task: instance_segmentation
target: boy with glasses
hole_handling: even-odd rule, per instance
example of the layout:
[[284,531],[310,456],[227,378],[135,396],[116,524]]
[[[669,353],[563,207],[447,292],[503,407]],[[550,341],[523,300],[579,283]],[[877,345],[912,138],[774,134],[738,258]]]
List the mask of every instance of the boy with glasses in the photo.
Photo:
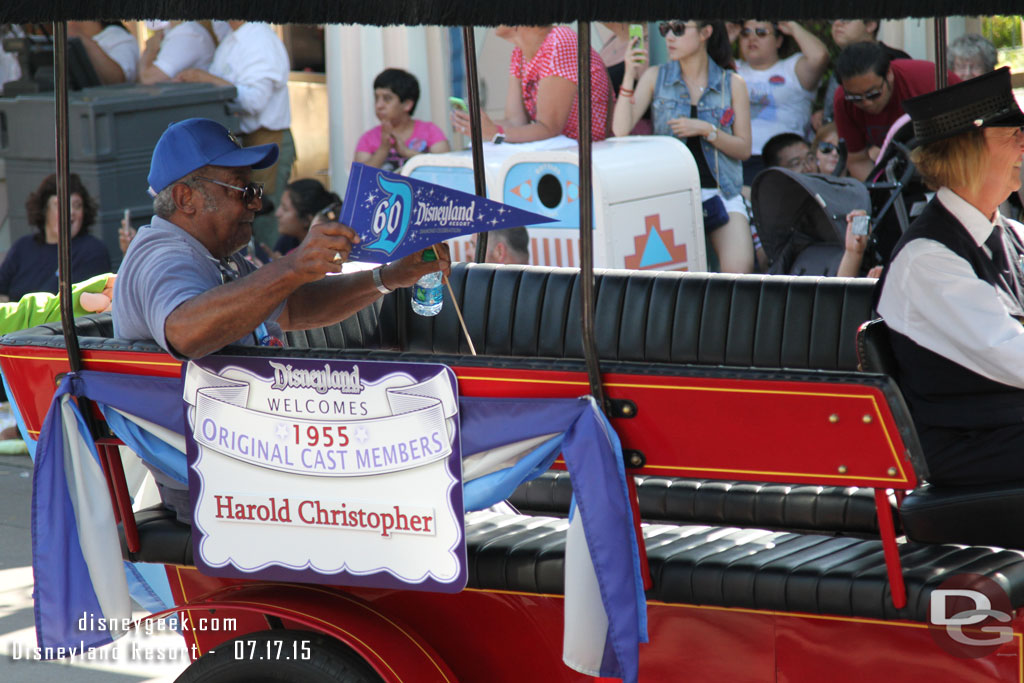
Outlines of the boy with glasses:
[[[874,164],[874,159],[890,127],[904,112],[902,102],[907,99],[934,91],[935,65],[931,62],[919,60],[891,60],[879,44],[874,42],[860,42],[849,46],[840,53],[836,66],[836,74],[841,85],[836,91],[833,102],[839,137],[845,140],[848,151],[847,167],[851,176],[865,181]],[[955,74],[949,73],[949,84],[959,83],[960,79]]]
[[762,154],[766,168],[777,167],[785,168],[796,173],[816,173],[818,170],[815,156],[808,142],[800,136],[792,133],[782,133],[772,137],[765,145]]

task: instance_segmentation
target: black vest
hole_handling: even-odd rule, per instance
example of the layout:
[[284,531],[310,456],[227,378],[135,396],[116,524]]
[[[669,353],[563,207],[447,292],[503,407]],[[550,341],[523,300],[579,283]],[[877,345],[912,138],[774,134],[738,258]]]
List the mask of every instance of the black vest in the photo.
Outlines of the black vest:
[[[890,330],[892,348],[899,367],[898,382],[917,426],[960,429],[991,429],[1011,425],[1024,424],[1024,390],[985,377],[921,346],[905,335]],[[970,264],[978,278],[998,287],[1002,286],[999,274],[988,256],[959,222],[937,199],[933,199],[898,242],[892,253],[890,264],[902,248],[914,239],[927,238],[939,242]],[[876,303],[886,285],[887,268],[876,289]]]

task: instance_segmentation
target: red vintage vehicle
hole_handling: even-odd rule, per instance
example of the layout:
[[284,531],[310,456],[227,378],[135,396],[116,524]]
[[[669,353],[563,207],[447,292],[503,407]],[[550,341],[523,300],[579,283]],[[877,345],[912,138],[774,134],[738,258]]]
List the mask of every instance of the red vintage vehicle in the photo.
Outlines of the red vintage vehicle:
[[[640,531],[649,643],[639,645],[637,680],[836,681],[882,680],[1013,681],[1024,679],[1024,552],[1014,524],[997,516],[1020,498],[1017,489],[972,491],[952,496],[918,488],[927,474],[907,409],[886,366],[884,328],[870,324],[873,280],[605,271],[592,280],[586,252],[582,270],[458,265],[450,278],[480,356],[468,355],[451,306],[431,321],[412,315],[402,291],[337,327],[290,334],[285,350],[229,349],[231,353],[307,358],[382,359],[444,363],[455,372],[461,396],[545,398],[595,393],[621,439],[628,473],[635,476],[634,512]],[[481,513],[466,518],[469,586],[457,594],[224,578],[205,575],[194,567],[192,529],[162,507],[132,511],[116,448],[120,441],[96,424],[93,439],[102,460],[127,559],[164,565],[195,661],[182,681],[278,680],[451,681],[584,680],[562,662],[566,520],[556,515]],[[30,435],[41,434],[57,383],[70,371],[148,379],[181,377],[181,365],[155,346],[114,340],[109,316],[65,320],[0,339],[0,365]],[[262,17],[271,20],[388,21],[401,8],[404,20],[445,22],[448,6],[327,6],[260,8],[222,3],[201,8],[203,14]],[[554,472],[527,484],[513,497],[521,511],[565,512],[565,473]],[[85,3],[77,8],[18,8],[4,19],[72,18],[96,9]],[[558,2],[536,10],[537,21],[611,18],[600,6],[573,14]],[[707,13],[798,16],[803,7],[768,9],[722,2]],[[522,19],[467,2],[458,18],[477,23]],[[655,19],[670,8],[646,4],[630,10],[638,18]],[[172,9],[145,5],[130,11],[160,17]],[[864,12],[885,17],[887,9],[874,2]],[[182,6],[183,17],[200,11]]]
[[[1021,624],[1015,610],[1024,553],[980,546],[895,540],[887,489],[906,492],[918,486],[919,448],[899,393],[889,376],[856,370],[855,331],[869,312],[872,281],[606,271],[598,276],[597,318],[603,373],[617,431],[638,476],[643,516],[653,520],[643,530],[651,582],[647,605],[651,642],[639,648],[640,680],[674,679],[684,670],[692,680],[818,680],[825,668],[835,680],[854,680],[868,674],[915,680],[923,670],[948,681],[1018,680]],[[199,675],[226,651],[220,645],[237,635],[247,647],[312,648],[316,661],[361,662],[383,680],[575,680],[582,677],[559,662],[565,520],[550,517],[486,514],[468,519],[469,589],[453,594],[245,581],[205,576],[192,567],[191,529],[159,507],[132,515],[114,457],[106,457],[123,523],[127,558],[166,564],[177,604],[196,622],[210,615],[238,620],[234,632],[189,630],[184,634],[198,655],[216,648],[218,656],[200,661],[184,680],[232,680]],[[579,278],[575,270],[458,266],[451,279],[464,309],[481,311],[512,282],[519,284],[511,321],[496,306],[469,326],[483,357],[465,356],[450,312],[429,323],[414,318],[398,294],[354,324],[331,330],[334,345],[380,346],[400,352],[308,348],[322,332],[291,334],[285,357],[439,359],[454,369],[464,396],[573,397],[587,388],[578,339],[563,330],[576,313],[571,293]],[[980,658],[959,657],[943,649],[944,630],[929,627],[930,594],[965,572],[990,577],[1005,593],[1014,636]],[[5,336],[0,362],[30,432],[40,431],[49,396],[38,390],[68,369],[60,331],[51,325]],[[142,376],[177,377],[180,365],[155,347],[106,339],[110,319],[79,319],[84,368]],[[305,665],[302,661],[260,662],[261,673]],[[558,477],[529,484],[553,492]],[[530,657],[508,657],[509,648],[530,648]],[[402,317],[409,326],[405,339],[394,336]],[[924,535],[936,530],[917,520]],[[770,481],[813,486],[771,486]],[[330,637],[310,640],[309,630]],[[99,440],[108,456],[110,440]]]

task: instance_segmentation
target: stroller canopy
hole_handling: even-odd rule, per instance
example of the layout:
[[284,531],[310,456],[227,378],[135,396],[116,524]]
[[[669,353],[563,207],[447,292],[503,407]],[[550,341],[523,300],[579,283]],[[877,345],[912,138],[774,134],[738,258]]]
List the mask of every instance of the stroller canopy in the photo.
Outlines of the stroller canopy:
[[753,218],[766,253],[770,261],[774,263],[786,252],[792,252],[794,246],[802,247],[816,243],[843,245],[845,238],[847,212],[860,208],[870,213],[871,202],[868,190],[862,182],[853,178],[841,178],[817,174],[799,174],[784,168],[773,167],[764,170],[754,179],[751,189]]

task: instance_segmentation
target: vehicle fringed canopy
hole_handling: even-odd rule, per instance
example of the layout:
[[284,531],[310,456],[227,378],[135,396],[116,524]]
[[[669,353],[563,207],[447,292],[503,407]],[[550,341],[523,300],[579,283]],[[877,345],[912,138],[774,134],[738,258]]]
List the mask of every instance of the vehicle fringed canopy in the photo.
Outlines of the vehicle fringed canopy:
[[472,0],[303,0],[296,2],[269,0],[5,0],[0,6],[0,22],[17,23],[62,20],[118,19],[241,19],[283,23],[332,23],[382,25],[534,25],[577,21],[653,21],[670,18],[765,19],[823,19],[857,17],[890,18],[971,15],[1016,14],[1021,10],[1020,0],[976,0],[968,6],[961,0],[743,0],[636,0],[523,0],[501,3]]

